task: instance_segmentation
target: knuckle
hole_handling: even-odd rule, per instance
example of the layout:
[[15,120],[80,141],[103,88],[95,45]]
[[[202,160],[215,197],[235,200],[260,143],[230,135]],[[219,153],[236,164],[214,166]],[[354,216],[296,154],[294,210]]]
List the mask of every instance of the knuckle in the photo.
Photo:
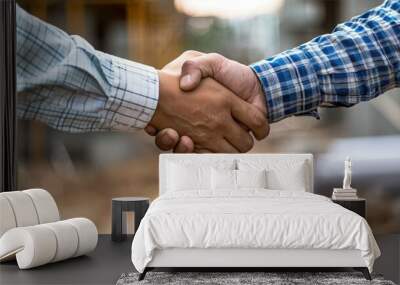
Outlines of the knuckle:
[[187,141],[185,141],[181,139],[181,140],[175,148],[174,151],[174,153],[187,153],[192,151],[190,146]]
[[164,151],[167,151],[171,149],[172,147],[168,145],[166,145],[162,142],[160,141],[158,137],[156,137],[155,142],[158,148]]
[[214,63],[213,68],[215,73],[219,73],[221,70],[222,69],[225,58],[221,54],[215,53],[210,53],[209,56],[212,62],[213,61]]
[[155,140],[155,144],[162,150],[166,151],[170,150],[178,143],[179,139],[179,134],[175,131],[171,129],[163,129],[156,135]]
[[196,64],[193,60],[189,59],[185,60],[185,61],[182,66],[182,70],[188,70],[196,66]]
[[203,53],[193,50],[187,50],[183,52],[183,55],[191,57],[189,56],[198,56],[202,54]]
[[224,57],[218,53],[212,52],[214,53],[210,53],[208,54],[210,58],[217,59],[215,60],[220,60]]
[[183,55],[189,55],[193,53],[195,51],[193,50],[185,50],[183,53]]

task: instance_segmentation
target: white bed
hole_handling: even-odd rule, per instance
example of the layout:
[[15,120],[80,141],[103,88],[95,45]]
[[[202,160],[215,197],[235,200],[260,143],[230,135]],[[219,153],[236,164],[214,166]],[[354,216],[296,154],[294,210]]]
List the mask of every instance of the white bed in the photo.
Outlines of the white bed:
[[[379,256],[380,252],[368,224],[362,217],[331,202],[328,198],[313,194],[313,157],[309,154],[210,154],[194,155],[162,154],[160,158],[159,166],[160,182],[160,197],[153,202],[136,232],[132,246],[132,261],[137,270],[142,273],[141,280],[149,269],[157,267],[238,267],[352,267],[361,269],[367,279],[372,269],[374,260]],[[235,189],[231,188],[225,181],[224,173],[235,173]],[[265,169],[266,186],[262,188],[251,187],[261,182],[251,175],[263,175]],[[189,172],[194,169],[198,169],[194,176]],[[209,166],[213,169],[209,179]]]

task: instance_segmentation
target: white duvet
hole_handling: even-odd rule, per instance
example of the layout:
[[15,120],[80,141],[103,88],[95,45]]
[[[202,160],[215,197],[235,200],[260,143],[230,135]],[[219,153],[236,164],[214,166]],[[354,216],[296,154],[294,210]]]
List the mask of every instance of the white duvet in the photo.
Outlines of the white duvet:
[[304,192],[249,189],[231,192],[220,192],[217,197],[213,194],[201,193],[194,191],[174,192],[165,194],[154,201],[142,221],[133,240],[132,249],[132,260],[136,269],[141,273],[152,258],[155,249],[176,248],[271,248],[278,249],[283,248],[297,249],[359,249],[367,267],[372,272],[374,260],[381,254],[366,220],[354,213],[345,209],[322,196]]

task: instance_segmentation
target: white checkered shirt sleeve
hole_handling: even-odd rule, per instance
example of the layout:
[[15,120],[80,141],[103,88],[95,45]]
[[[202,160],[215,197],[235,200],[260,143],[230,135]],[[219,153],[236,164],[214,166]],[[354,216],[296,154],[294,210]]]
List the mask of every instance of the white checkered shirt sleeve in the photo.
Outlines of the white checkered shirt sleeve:
[[144,128],[152,118],[157,105],[159,88],[158,75],[154,68],[97,51],[92,46],[79,36],[71,36],[59,29],[32,16],[17,6],[17,47],[16,51],[17,69],[17,113],[19,118],[39,120],[54,128],[69,132],[120,131],[130,131]]

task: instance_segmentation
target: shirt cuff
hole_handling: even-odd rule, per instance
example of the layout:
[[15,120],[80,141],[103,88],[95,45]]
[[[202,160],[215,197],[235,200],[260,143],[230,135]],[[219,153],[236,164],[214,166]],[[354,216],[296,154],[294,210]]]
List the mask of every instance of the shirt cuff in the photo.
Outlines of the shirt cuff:
[[297,48],[282,53],[270,58],[255,63],[250,66],[258,77],[266,97],[267,109],[269,124],[294,115],[299,116],[312,116],[319,118],[317,108],[321,102],[318,77],[315,71],[311,59],[301,49]]
[[110,97],[107,103],[106,110],[107,114],[105,118],[112,130],[121,131],[131,131],[145,128],[152,118],[157,106],[159,94],[159,81],[158,74],[155,68],[118,57],[112,56],[113,79]]

